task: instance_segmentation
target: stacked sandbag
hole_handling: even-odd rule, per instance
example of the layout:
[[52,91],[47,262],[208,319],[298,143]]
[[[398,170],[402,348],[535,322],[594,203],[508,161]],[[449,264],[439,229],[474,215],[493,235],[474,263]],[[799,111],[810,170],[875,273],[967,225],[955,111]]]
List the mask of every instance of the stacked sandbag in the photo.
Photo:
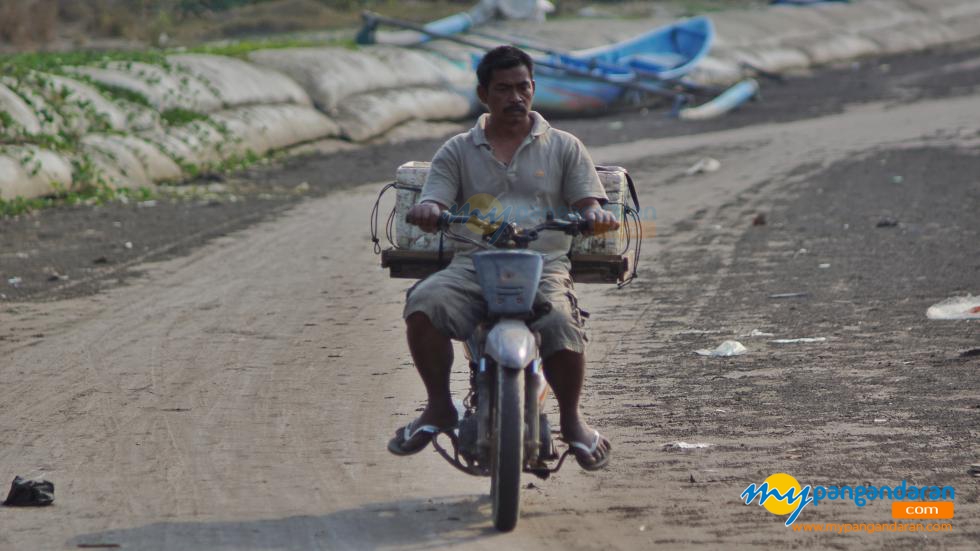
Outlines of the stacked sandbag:
[[17,94],[0,81],[0,112],[4,112],[9,116],[10,124],[5,123],[4,119],[0,119],[0,135],[7,136],[15,136],[22,133],[37,134],[41,132],[41,122],[30,106]]
[[242,155],[250,153],[259,155],[296,144],[326,137],[340,136],[340,129],[337,123],[311,107],[299,105],[282,104],[280,105],[258,105],[219,112],[211,118],[218,124],[222,125],[233,138],[232,142],[237,154]]
[[467,116],[474,111],[473,89],[476,83],[474,73],[437,54],[415,50],[378,46],[352,50],[341,48],[302,48],[258,51],[249,55],[250,61],[286,73],[302,86],[320,109],[335,117],[347,138],[359,141],[375,136],[403,122],[414,119],[425,120],[455,119]]
[[224,107],[230,107],[260,104],[286,104],[311,105],[311,100],[299,85],[282,73],[231,57],[201,54],[168,55],[168,61],[180,68],[187,71],[208,85],[221,100]]
[[338,107],[335,119],[343,130],[344,136],[353,141],[362,141],[378,135],[399,124],[412,119],[431,120],[446,120],[463,118],[472,111],[472,104],[467,98],[457,93],[443,89],[423,88],[411,88],[395,90],[384,90],[350,97],[342,101]]
[[17,197],[32,198],[49,194],[53,191],[70,189],[72,185],[72,169],[70,161],[58,153],[32,145],[8,146],[0,148],[0,199],[9,200]]
[[97,66],[67,67],[66,71],[85,76],[99,82],[136,93],[146,98],[148,103],[159,112],[178,108],[196,112],[205,113],[221,109],[224,101],[209,84],[195,75],[171,65],[154,65],[149,63],[128,61],[110,61]]

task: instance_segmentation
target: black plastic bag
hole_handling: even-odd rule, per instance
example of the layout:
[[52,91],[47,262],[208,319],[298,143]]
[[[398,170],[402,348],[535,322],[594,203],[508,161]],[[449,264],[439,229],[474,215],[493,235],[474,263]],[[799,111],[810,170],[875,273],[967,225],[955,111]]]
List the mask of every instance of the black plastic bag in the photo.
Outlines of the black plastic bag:
[[6,506],[44,506],[51,505],[54,500],[54,487],[53,483],[45,480],[31,480],[25,479],[19,476],[15,476],[9,493],[6,499],[3,503]]

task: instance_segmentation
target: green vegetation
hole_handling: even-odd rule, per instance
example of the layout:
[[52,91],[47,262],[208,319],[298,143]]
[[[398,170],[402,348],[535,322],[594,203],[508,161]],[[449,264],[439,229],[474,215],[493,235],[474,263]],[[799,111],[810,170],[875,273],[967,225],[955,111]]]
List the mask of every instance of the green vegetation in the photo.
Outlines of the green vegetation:
[[62,189],[57,195],[28,199],[18,197],[8,200],[0,199],[0,217],[15,216],[46,208],[80,205],[100,205],[117,201],[126,202],[135,201],[140,202],[156,198],[156,192],[150,188],[128,189],[116,189],[104,184],[99,184],[76,190],[66,191]]

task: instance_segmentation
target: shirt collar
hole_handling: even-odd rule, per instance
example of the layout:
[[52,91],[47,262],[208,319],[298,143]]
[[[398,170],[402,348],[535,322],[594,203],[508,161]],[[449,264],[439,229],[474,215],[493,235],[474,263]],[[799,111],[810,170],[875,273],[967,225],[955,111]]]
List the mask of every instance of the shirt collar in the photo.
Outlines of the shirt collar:
[[[489,113],[484,113],[478,119],[476,123],[469,133],[474,144],[478,146],[483,145],[490,147],[485,135],[485,126],[489,117]],[[551,126],[537,111],[531,111],[530,115],[533,121],[530,136],[535,138],[546,133]]]

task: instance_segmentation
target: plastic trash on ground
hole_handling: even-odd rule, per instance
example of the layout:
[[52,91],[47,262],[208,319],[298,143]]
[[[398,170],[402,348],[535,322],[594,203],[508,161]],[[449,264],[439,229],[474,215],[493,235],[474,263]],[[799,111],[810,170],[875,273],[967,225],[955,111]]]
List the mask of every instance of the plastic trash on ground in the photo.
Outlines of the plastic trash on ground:
[[775,334],[767,332],[762,331],[758,329],[754,329],[749,332],[739,336],[744,337],[774,337]]
[[824,342],[827,340],[826,337],[808,337],[806,338],[780,339],[776,339],[769,341],[776,344],[790,344],[811,343]]
[[927,310],[926,315],[928,319],[945,320],[972,319],[980,319],[980,296],[967,295],[960,297],[953,297],[930,306]]
[[713,445],[709,443],[689,443],[682,441],[665,444],[662,449],[666,451],[690,450],[697,449],[706,449]]
[[703,356],[722,357],[727,357],[745,354],[747,351],[746,347],[737,341],[730,340],[726,340],[713,350],[705,349],[696,350],[695,353]]
[[54,500],[54,484],[45,480],[30,480],[19,476],[15,476],[9,493],[3,504],[7,506],[46,506],[52,504]]
[[701,173],[708,173],[718,171],[722,165],[717,159],[706,157],[699,160],[685,171],[685,174],[689,176]]

